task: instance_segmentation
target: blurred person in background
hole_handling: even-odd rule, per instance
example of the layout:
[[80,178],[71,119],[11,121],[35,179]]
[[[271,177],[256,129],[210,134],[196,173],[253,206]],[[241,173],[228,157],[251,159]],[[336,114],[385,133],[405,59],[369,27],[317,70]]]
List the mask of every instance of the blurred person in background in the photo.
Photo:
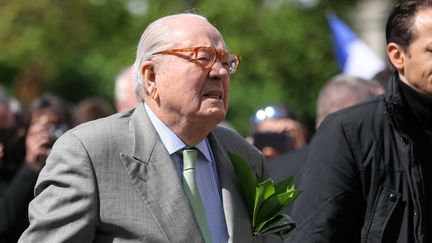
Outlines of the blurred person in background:
[[18,120],[19,115],[14,113],[11,100],[0,87],[0,243],[15,243],[21,233],[25,228],[28,220],[26,216],[27,208],[28,203],[32,197],[35,178],[33,177],[33,173],[23,164],[25,153],[25,128]]
[[24,141],[25,130],[22,123],[18,121],[20,120],[20,115],[16,113],[18,110],[14,111],[14,105],[13,100],[9,97],[0,85],[0,170],[2,173],[1,179],[7,181],[7,178],[11,177],[19,166],[20,162],[22,162],[24,157]]
[[12,127],[14,123],[14,117],[10,107],[10,102],[9,98],[4,90],[2,86],[0,86],[0,125],[2,128],[7,127]]
[[329,114],[353,105],[371,98],[383,93],[385,88],[379,83],[373,80],[369,80],[357,77],[341,74],[333,77],[321,88],[317,101],[316,114],[316,120],[315,127],[317,130],[324,119]]
[[100,97],[89,97],[80,101],[75,107],[74,111],[75,123],[80,124],[85,122],[94,120],[112,115],[114,112],[112,107],[108,100],[104,98]]
[[137,82],[133,73],[132,65],[122,70],[118,75],[115,81],[115,107],[118,112],[124,111],[128,109],[135,108],[139,104],[141,100],[138,89]]
[[23,144],[23,148],[19,154],[22,157],[12,162],[19,167],[12,173],[8,172],[9,177],[5,180],[3,172],[1,179],[3,185],[0,194],[0,242],[4,243],[17,242],[20,235],[28,225],[27,208],[29,203],[33,197],[33,191],[35,183],[39,173],[43,166],[53,144],[58,137],[73,125],[73,121],[71,111],[64,101],[54,96],[43,96],[33,101],[30,106],[28,128]]
[[[316,111],[316,130],[318,128],[325,117],[332,113],[342,109],[356,104],[365,101],[382,93],[383,89],[379,83],[372,80],[368,80],[361,78],[341,74],[333,77],[327,81],[325,85],[321,89],[317,100]],[[308,153],[308,149],[309,145],[305,145],[302,149],[281,155],[269,163],[267,167],[269,175],[274,181],[279,181],[293,175],[295,176],[295,185],[298,189],[301,183],[301,176],[305,160]],[[290,204],[284,212],[291,216],[293,204]],[[269,238],[266,242],[271,243],[281,242],[280,240]]]
[[248,138],[249,142],[259,149],[268,160],[272,160],[281,155],[301,148],[306,144],[307,136],[306,128],[301,124],[293,110],[285,106],[279,105],[269,105],[256,111],[252,117],[253,129],[251,136]]
[[38,171],[42,168],[54,142],[66,131],[74,126],[74,117],[70,105],[66,102],[58,97],[50,95],[45,95],[38,98],[33,101],[30,106],[30,110],[29,125],[26,138],[26,151],[25,162],[31,167]]
[[326,117],[310,144],[300,187],[302,193],[294,203],[292,216],[298,223],[297,228],[292,232],[290,242],[296,243],[323,242],[381,242],[404,243],[432,243],[432,152],[432,87],[432,0],[400,0],[391,12],[386,25],[387,55],[393,67],[393,73],[384,93],[371,100],[331,114]]
[[8,147],[13,147],[13,144],[9,144],[13,141],[12,135],[13,137],[15,133],[15,126],[16,122],[15,117],[11,109],[10,100],[6,93],[0,85],[0,169],[7,168],[5,167],[12,166],[8,162],[7,156],[12,156],[6,152],[10,148]]
[[[331,113],[367,100],[380,94],[383,92],[383,88],[379,83],[372,80],[367,80],[362,78],[340,74],[331,78],[321,89],[318,96],[316,108],[316,120],[315,127],[318,128],[324,119],[326,117]],[[284,154],[276,158],[269,163],[268,171],[270,176],[276,181],[281,180],[291,175],[296,175],[296,186],[300,185],[300,179],[302,166],[308,152],[308,145],[306,145],[299,150]]]

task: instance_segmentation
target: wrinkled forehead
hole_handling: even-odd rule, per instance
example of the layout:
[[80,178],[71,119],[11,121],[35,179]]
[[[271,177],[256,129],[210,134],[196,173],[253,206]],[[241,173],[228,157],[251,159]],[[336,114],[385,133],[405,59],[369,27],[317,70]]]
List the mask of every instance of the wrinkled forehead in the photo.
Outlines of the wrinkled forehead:
[[205,19],[199,16],[190,16],[177,16],[172,18],[168,23],[172,31],[172,38],[173,48],[177,47],[181,48],[185,47],[210,46],[221,49],[226,49],[226,45],[220,32],[210,23]]

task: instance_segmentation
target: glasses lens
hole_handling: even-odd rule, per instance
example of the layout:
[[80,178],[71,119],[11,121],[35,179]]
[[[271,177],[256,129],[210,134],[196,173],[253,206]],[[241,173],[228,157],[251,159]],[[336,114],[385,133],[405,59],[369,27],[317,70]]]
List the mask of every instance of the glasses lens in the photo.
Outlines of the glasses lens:
[[216,52],[214,49],[210,48],[201,48],[197,51],[196,56],[196,60],[199,65],[205,68],[210,68],[213,64],[216,58]]
[[229,69],[229,73],[232,74],[236,73],[238,66],[239,62],[238,57],[231,53],[230,53],[226,56],[228,57]]
[[237,69],[239,62],[238,57],[231,53],[228,52],[224,54],[222,59],[221,61],[224,66],[227,67],[228,70],[230,74],[234,74],[237,70]]
[[237,70],[239,62],[239,60],[237,56],[229,52],[223,52],[218,54],[218,53],[215,48],[207,47],[202,47],[196,51],[196,57],[195,59],[197,64],[205,68],[211,68],[212,66],[215,62],[219,55],[220,60],[223,65],[227,69],[230,74],[234,74]]

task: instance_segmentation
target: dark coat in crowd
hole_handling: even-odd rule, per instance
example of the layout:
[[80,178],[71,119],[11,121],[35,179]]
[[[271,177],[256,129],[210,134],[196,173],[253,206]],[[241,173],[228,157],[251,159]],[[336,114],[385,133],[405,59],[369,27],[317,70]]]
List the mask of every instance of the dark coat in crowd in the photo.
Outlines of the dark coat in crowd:
[[[419,161],[415,156],[416,144],[411,135],[416,126],[411,121],[411,115],[401,95],[399,79],[394,75],[387,88],[385,94],[368,101],[329,115],[318,131],[310,145],[300,188],[303,192],[294,203],[293,218],[298,224],[289,241],[305,243],[312,242],[375,242],[408,243],[426,242],[424,238],[427,230],[425,224],[426,220],[424,193],[431,194],[431,188],[425,187]],[[427,159],[430,165],[431,155]]]
[[0,172],[0,229],[0,243],[13,243],[17,242],[20,235],[29,225],[28,218],[28,204],[33,198],[33,189],[38,176],[38,173],[29,168],[26,164],[22,164],[16,173],[9,172],[4,170]]
[[[295,183],[295,187],[298,188],[300,184],[301,174],[302,167],[307,154],[308,149],[308,145],[305,145],[303,148],[283,154],[270,161],[267,161],[266,165],[266,169],[269,176],[274,182],[278,182],[285,179],[290,176],[294,176]],[[270,236],[266,238],[266,243],[279,243],[284,241],[275,237],[270,237]],[[291,217],[292,213],[292,202],[281,212]]]

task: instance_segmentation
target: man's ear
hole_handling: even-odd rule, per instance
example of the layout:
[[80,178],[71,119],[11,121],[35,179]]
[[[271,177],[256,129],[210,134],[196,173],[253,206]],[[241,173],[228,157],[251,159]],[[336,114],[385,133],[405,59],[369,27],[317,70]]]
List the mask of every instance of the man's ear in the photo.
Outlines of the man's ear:
[[402,47],[395,43],[392,42],[387,45],[387,54],[388,56],[390,61],[393,65],[398,71],[399,73],[403,73],[404,69],[405,60],[406,56],[406,52],[402,49]]
[[155,69],[154,67],[155,63],[151,61],[147,61],[142,64],[141,68],[141,72],[146,92],[155,100],[158,98],[158,91],[156,83],[156,76]]

